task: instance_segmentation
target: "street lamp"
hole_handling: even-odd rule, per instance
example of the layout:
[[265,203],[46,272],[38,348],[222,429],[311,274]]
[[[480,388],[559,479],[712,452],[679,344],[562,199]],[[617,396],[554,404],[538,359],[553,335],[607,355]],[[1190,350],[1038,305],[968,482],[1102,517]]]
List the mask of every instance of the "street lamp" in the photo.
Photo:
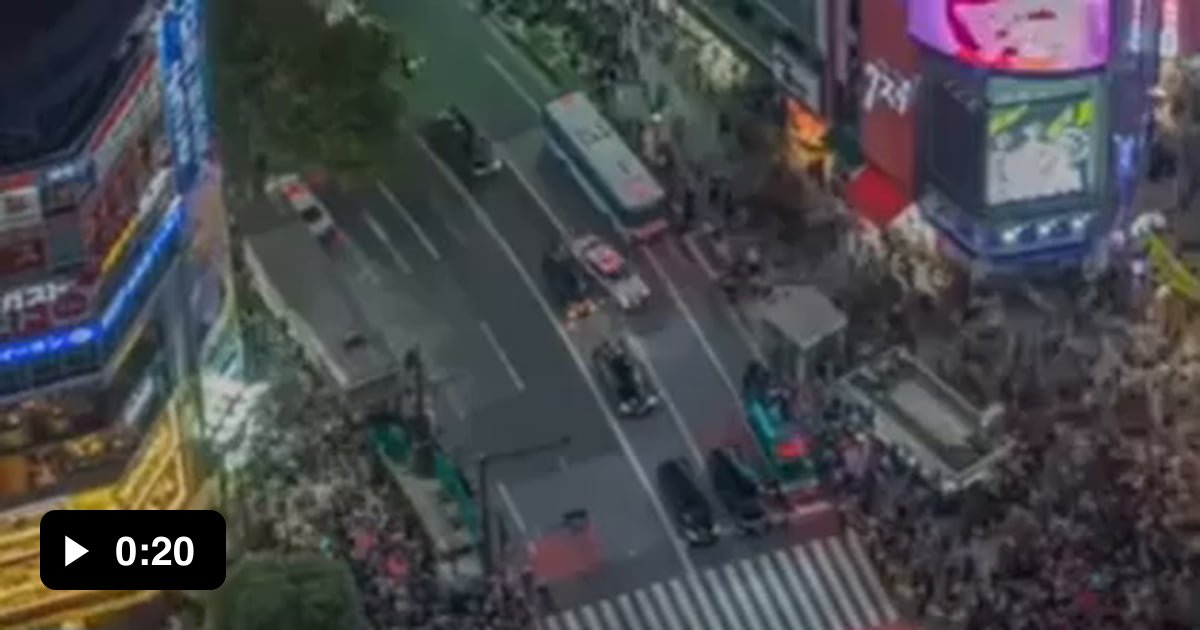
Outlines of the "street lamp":
[[476,463],[480,497],[480,552],[484,575],[491,576],[494,570],[494,561],[492,551],[492,544],[490,500],[490,484],[488,476],[490,467],[493,463],[521,459],[544,452],[563,448],[571,442],[570,435],[565,435],[554,440],[505,451],[482,453],[478,458]]

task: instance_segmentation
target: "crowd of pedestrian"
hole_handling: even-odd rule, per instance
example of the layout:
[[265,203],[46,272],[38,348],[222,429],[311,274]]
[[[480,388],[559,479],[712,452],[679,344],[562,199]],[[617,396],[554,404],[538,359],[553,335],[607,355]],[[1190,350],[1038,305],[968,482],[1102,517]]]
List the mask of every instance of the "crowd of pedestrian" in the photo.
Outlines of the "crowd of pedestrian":
[[[1074,328],[1075,336],[1099,335],[1100,340],[1051,338],[1013,363],[994,362],[1008,373],[995,376],[1008,411],[1002,429],[1015,446],[987,482],[948,495],[914,466],[910,456],[871,439],[849,412],[837,418],[824,437],[836,459],[836,478],[852,522],[860,528],[877,562],[917,617],[958,628],[985,630],[1191,628],[1197,620],[1193,605],[1200,562],[1181,537],[1178,507],[1194,504],[1195,494],[1184,481],[1194,481],[1196,440],[1179,437],[1185,418],[1195,417],[1195,353],[1184,346],[1169,347],[1156,332],[1130,325],[1137,333],[1114,338],[1099,330]],[[1045,374],[1045,368],[1030,362],[1062,362],[1065,355],[1082,364],[1067,372],[1079,376],[1039,390],[1031,383],[1020,389],[1021,374]],[[1100,355],[1066,350],[1071,345],[1104,348]]]
[[[304,364],[301,354],[282,335],[256,334],[248,337],[273,340],[275,347],[258,350],[294,366],[289,372],[299,381],[292,388],[301,398],[288,414],[266,419],[248,438],[255,441],[249,466],[238,474],[243,481],[239,509],[251,550],[289,554],[319,554],[349,564],[362,606],[372,628],[499,630],[529,628],[531,611],[523,587],[499,580],[465,580],[442,571],[427,534],[393,479],[375,456],[364,423],[349,411],[318,371]],[[270,317],[249,317],[256,327],[273,325]]]

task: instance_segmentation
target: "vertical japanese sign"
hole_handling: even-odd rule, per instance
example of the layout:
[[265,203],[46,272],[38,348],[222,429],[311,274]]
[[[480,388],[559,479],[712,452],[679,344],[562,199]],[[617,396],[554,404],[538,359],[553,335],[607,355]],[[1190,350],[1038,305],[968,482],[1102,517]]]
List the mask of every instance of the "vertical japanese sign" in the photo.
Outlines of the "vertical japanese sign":
[[861,143],[867,159],[901,186],[906,193],[912,194],[915,177],[914,170],[916,145],[914,112],[919,80],[919,53],[905,29],[906,3],[902,0],[871,0],[863,9],[862,79],[861,92]]
[[201,0],[170,0],[162,13],[159,32],[160,65],[166,124],[172,150],[177,188],[181,194],[190,190],[208,151],[210,129],[204,83],[204,39]]

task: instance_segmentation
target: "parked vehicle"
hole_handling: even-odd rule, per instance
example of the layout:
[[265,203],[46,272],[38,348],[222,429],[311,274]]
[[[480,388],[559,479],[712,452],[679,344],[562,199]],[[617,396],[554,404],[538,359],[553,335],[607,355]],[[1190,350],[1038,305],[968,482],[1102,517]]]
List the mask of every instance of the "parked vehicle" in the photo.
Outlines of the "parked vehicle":
[[719,502],[734,521],[741,532],[748,534],[759,534],[765,532],[769,524],[768,513],[764,505],[764,489],[758,477],[748,465],[740,459],[736,453],[727,449],[715,449],[710,453],[708,461],[708,470],[713,488]]
[[657,469],[657,480],[660,493],[680,533],[691,546],[709,546],[715,544],[718,539],[712,509],[696,481],[687,462],[681,459],[672,459],[662,462]]

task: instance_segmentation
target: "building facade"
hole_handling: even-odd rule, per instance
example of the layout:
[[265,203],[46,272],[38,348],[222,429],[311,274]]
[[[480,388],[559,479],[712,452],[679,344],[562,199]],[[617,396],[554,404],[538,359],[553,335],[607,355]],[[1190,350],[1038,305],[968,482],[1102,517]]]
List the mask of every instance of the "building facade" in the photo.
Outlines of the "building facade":
[[1114,35],[1112,3],[1108,0],[962,2],[958,0],[911,4],[908,14],[909,33],[921,48],[921,87],[919,91],[917,149],[917,187],[922,216],[941,234],[947,252],[984,271],[1020,271],[1032,265],[1075,266],[1089,259],[1112,217],[1110,174],[1111,99],[1107,72]]
[[204,424],[202,374],[206,364],[236,370],[240,349],[234,322],[224,213],[212,151],[205,81],[202,0],[117,0],[109,3],[63,0],[22,9],[0,31],[13,46],[0,45],[0,72],[4,93],[0,101],[0,583],[0,628],[48,627],[77,622],[90,624],[154,597],[153,593],[54,592],[43,589],[38,576],[38,521],[45,510],[74,508],[175,509],[193,505],[207,466],[192,447]]

